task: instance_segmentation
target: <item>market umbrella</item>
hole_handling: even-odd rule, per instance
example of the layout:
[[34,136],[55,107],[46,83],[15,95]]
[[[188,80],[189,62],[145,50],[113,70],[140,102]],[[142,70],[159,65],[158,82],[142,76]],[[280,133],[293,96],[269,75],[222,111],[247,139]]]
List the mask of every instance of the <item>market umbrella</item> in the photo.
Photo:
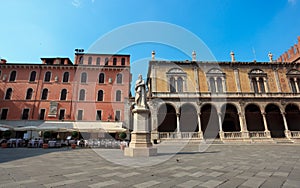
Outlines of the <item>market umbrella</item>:
[[23,127],[18,127],[13,129],[16,131],[30,131],[30,140],[32,137],[32,131],[38,131],[38,128],[35,126],[25,126]]

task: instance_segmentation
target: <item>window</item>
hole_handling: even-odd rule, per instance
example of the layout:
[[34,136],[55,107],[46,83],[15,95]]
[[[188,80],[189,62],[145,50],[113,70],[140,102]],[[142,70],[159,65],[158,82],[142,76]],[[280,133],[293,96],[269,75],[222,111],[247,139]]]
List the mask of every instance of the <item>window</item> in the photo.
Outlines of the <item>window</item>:
[[29,116],[29,109],[23,109],[22,120],[28,120]]
[[122,91],[118,90],[116,92],[116,101],[121,101],[121,92]]
[[105,58],[105,65],[108,65],[109,61],[109,59],[107,58]]
[[48,94],[48,89],[46,88],[44,88],[42,92],[41,100],[47,100]]
[[183,92],[183,79],[180,77],[178,77],[177,80],[177,88],[178,92]]
[[0,78],[2,73],[0,69]]
[[66,83],[69,81],[69,72],[64,72],[63,77],[63,82]]
[[8,113],[8,109],[2,109],[1,116],[1,120],[6,120],[7,118]]
[[64,120],[65,114],[65,109],[60,109],[59,114],[59,120]]
[[170,91],[171,93],[175,93],[176,92],[175,81],[174,77],[171,77],[170,80],[170,84],[169,82],[170,86]]
[[267,74],[262,71],[263,70],[258,69],[254,69],[249,72],[249,77],[251,81],[251,83],[252,89],[254,93],[266,93],[267,87],[266,82],[267,78]]
[[297,91],[294,79],[292,78],[290,78],[290,82],[291,88],[293,93],[297,93]]
[[34,82],[36,78],[36,71],[32,71],[30,75],[30,79],[29,80],[30,82]]
[[104,73],[100,73],[99,76],[99,83],[104,83],[105,79],[105,74]]
[[216,68],[212,68],[206,73],[208,81],[210,82],[208,82],[211,93],[222,93],[226,92],[226,87],[225,80],[226,82],[226,77],[225,73],[223,73],[220,69]]
[[99,56],[96,60],[96,65],[100,65],[101,58]]
[[81,75],[81,83],[86,83],[87,81],[87,73],[86,72],[82,72]]
[[178,68],[172,68],[166,73],[169,81],[169,89],[170,93],[183,92],[186,87],[185,84],[186,76],[187,78],[186,74],[182,69]]
[[211,93],[216,93],[216,88],[214,78],[211,77],[209,80],[210,85],[210,89]]
[[79,64],[83,64],[84,59],[83,56],[80,56],[79,59]]
[[16,80],[16,71],[12,71],[10,75],[9,81],[12,82]]
[[39,116],[39,120],[44,120],[45,118],[45,114],[46,110],[45,109],[41,109],[40,112]]
[[49,71],[48,70],[45,74],[44,81],[46,82],[50,82],[51,76],[51,72]]
[[30,100],[32,97],[33,89],[32,88],[28,88],[27,91],[26,96],[26,100]]
[[103,101],[103,90],[99,90],[98,93],[97,101]]
[[92,63],[92,57],[89,57],[88,60],[88,65],[91,65]]
[[121,114],[119,110],[118,109],[115,113],[115,121],[120,121],[120,118]]
[[117,74],[117,82],[118,84],[122,84],[122,74],[118,73],[120,74]]
[[77,115],[77,120],[82,120],[83,118],[83,110],[78,110]]
[[125,58],[122,58],[121,61],[121,65],[124,66],[125,66]]
[[66,100],[67,96],[67,89],[62,89],[61,92],[60,100]]
[[101,110],[97,110],[96,119],[97,120],[102,120],[102,111]]
[[83,89],[80,90],[79,99],[80,101],[84,101],[85,99],[85,90]]
[[8,88],[6,92],[5,97],[6,100],[10,100],[12,95],[12,88]]
[[218,91],[219,93],[223,93],[223,87],[222,80],[219,76],[217,79],[217,85]]
[[117,58],[113,58],[113,65],[116,66],[117,64]]

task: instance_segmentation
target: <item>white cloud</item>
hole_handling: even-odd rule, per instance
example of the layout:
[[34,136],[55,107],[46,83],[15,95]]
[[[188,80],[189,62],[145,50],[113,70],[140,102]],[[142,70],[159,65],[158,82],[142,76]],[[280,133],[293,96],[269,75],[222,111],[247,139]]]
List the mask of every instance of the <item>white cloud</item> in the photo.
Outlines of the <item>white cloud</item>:
[[79,0],[73,0],[72,3],[73,6],[77,8],[79,8],[81,4],[81,1]]

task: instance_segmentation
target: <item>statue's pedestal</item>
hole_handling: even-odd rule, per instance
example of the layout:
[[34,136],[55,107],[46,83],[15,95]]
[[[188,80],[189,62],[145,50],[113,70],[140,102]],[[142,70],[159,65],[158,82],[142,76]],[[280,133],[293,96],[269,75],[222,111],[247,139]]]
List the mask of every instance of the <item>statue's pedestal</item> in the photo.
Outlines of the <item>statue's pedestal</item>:
[[150,130],[149,123],[149,109],[143,108],[136,108],[132,110],[133,114],[133,131],[131,134],[131,141],[128,148],[125,148],[124,153],[125,156],[136,157],[144,157],[157,155],[157,148],[152,147]]

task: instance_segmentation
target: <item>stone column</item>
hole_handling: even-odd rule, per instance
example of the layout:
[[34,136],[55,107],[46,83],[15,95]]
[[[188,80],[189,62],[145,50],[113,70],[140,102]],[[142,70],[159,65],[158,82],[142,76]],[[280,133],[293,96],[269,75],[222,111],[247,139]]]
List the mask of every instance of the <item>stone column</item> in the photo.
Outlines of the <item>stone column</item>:
[[242,136],[244,138],[249,138],[249,133],[247,129],[245,116],[244,113],[240,112],[239,114],[238,112],[239,117],[240,125]]
[[266,94],[267,93],[269,92],[266,78],[264,76],[263,81]]
[[266,114],[264,111],[262,114],[263,120],[265,131],[267,135],[268,139],[269,138],[271,137],[270,132],[268,129],[267,124],[266,118]]
[[254,78],[256,79],[256,83],[258,91],[258,93],[261,93],[260,86],[259,77]]
[[181,134],[180,123],[180,113],[176,113],[177,119],[177,138],[181,138]]
[[240,92],[241,92],[241,88],[239,78],[239,71],[236,67],[236,69],[234,69],[235,80],[237,88],[237,91]]
[[227,92],[226,91],[226,83],[224,77],[221,77],[222,83],[222,85],[223,93]]
[[294,79],[293,77],[296,89],[296,92],[299,93],[299,88],[297,80],[296,76]]
[[217,77],[212,77],[214,78],[215,88],[216,93],[220,92],[218,90]]
[[285,135],[287,138],[291,138],[291,133],[289,129],[288,128],[288,127],[285,114],[287,113],[283,112],[281,114],[283,119],[285,131],[284,130]]
[[225,139],[224,138],[224,133],[222,127],[222,113],[220,112],[218,113],[219,125],[219,135],[221,140]]
[[203,139],[203,134],[201,126],[201,119],[200,118],[201,114],[199,111],[198,116],[198,129],[199,129],[198,133],[198,137],[201,139]]

